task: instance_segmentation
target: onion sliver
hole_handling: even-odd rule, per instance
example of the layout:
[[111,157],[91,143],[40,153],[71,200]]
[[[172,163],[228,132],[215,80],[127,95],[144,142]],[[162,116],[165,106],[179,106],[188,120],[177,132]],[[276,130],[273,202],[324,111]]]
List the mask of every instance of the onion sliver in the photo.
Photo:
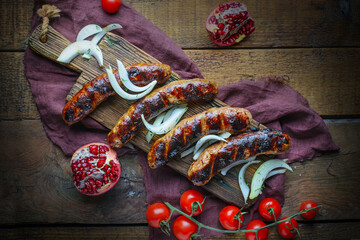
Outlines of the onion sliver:
[[[194,153],[193,160],[197,160],[197,159],[203,151],[211,145],[218,141],[215,137],[214,139],[208,139],[202,143],[202,145],[198,150],[194,149]],[[209,136],[216,136],[224,139],[226,143],[226,138],[227,138],[232,135],[231,134],[227,132],[225,132],[218,135],[206,135]],[[199,141],[204,138],[204,137],[199,140]],[[196,149],[196,146],[195,147]]]
[[253,177],[251,185],[251,190],[249,198],[252,199],[256,198],[260,193],[261,192],[261,188],[267,176],[273,169],[280,168],[285,168],[292,172],[293,172],[292,168],[287,164],[286,163],[287,159],[283,160],[279,159],[271,159],[273,160],[268,160],[261,165],[259,167],[256,171]]
[[87,38],[102,31],[102,28],[99,26],[95,24],[89,24],[81,29],[78,34],[76,40],[77,41],[85,40]]
[[80,40],[82,41],[75,42],[66,47],[62,52],[58,58],[57,61],[64,63],[69,63],[78,55],[84,53],[86,53],[90,55],[95,57],[100,66],[103,66],[103,56],[101,51],[99,47],[95,44],[90,41],[86,40]]
[[244,201],[246,205],[247,200],[249,195],[250,189],[245,180],[245,172],[249,165],[250,166],[252,164],[261,162],[257,160],[253,161],[251,161],[247,163],[240,169],[238,177],[238,181],[239,183],[240,189],[244,198]]
[[188,155],[194,152],[195,146],[192,146],[190,147],[181,153],[181,158],[183,158]]
[[[156,126],[160,125],[163,121],[165,116],[165,112],[161,113],[160,115],[158,115],[154,121],[153,125]],[[148,143],[149,143],[155,134],[156,133],[154,133],[150,131],[148,131],[146,135],[146,139]]]
[[204,143],[211,140],[214,140],[227,142],[226,139],[223,138],[219,136],[215,135],[214,135],[210,134],[212,135],[207,135],[203,137],[196,143],[195,147],[194,152],[197,152]]
[[102,29],[102,31],[95,35],[93,39],[91,41],[96,44],[98,44],[98,43],[106,33],[111,31],[115,29],[121,28],[123,27],[119,24],[111,24],[107,26]]
[[175,108],[173,113],[169,119],[161,124],[157,126],[155,126],[147,122],[142,113],[141,117],[143,122],[146,128],[150,131],[156,134],[164,134],[168,132],[176,125],[188,108],[186,107],[180,106],[176,106],[178,107],[173,107]]
[[255,160],[256,156],[252,156],[254,157],[250,157],[247,159],[242,159],[234,162],[227,166],[221,170],[221,174],[225,176],[230,169],[238,165],[249,162]]
[[121,61],[117,60],[118,69],[119,77],[124,86],[128,89],[134,92],[142,92],[146,90],[150,87],[151,87],[151,83],[156,82],[157,84],[157,81],[154,81],[148,84],[146,86],[140,87],[137,86],[132,83],[129,78],[128,75],[127,71],[125,67]]
[[271,173],[270,171],[266,177],[266,179],[267,179],[273,176],[278,174],[282,174],[286,172],[286,169],[275,169],[277,170],[272,170]]
[[120,86],[116,79],[114,74],[113,73],[111,66],[110,65],[110,69],[106,69],[106,71],[108,75],[109,81],[115,92],[123,98],[127,100],[136,100],[141,98],[145,96],[152,91],[152,90],[156,84],[156,81],[153,82],[148,85],[152,85],[145,91],[141,93],[137,94],[130,94],[124,91]]

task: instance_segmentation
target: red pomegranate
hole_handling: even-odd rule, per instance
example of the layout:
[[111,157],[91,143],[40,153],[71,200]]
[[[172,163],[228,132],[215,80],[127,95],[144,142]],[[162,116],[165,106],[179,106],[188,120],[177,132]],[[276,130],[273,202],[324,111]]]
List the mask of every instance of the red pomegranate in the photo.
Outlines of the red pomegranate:
[[119,181],[121,170],[119,160],[118,162],[116,152],[107,145],[103,143],[90,143],[79,148],[73,155],[71,161],[71,168],[73,172],[73,176],[74,184],[78,191],[86,195],[96,196],[104,193],[111,189]]
[[230,46],[238,43],[244,39],[252,33],[255,29],[254,22],[249,13],[247,8],[243,3],[232,1],[221,4],[211,12],[206,22],[206,28],[209,34],[211,41],[220,46]]

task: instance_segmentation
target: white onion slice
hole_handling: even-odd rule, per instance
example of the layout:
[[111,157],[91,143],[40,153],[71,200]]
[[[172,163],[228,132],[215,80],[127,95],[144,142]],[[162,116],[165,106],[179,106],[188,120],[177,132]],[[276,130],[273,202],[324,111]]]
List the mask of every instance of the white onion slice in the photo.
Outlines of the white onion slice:
[[195,146],[192,146],[190,147],[181,153],[181,158],[183,158],[188,155],[194,152]]
[[250,189],[245,180],[245,172],[249,165],[250,166],[252,164],[261,162],[257,160],[253,161],[251,161],[247,163],[240,169],[238,177],[238,181],[239,183],[240,189],[244,198],[244,201],[246,205],[247,200],[249,195]]
[[[91,41],[93,43],[97,45],[103,36],[108,32],[118,28],[122,28],[122,26],[118,24],[110,24],[101,30],[101,32],[97,33],[93,38]],[[84,53],[82,57],[86,59],[90,59],[90,55],[88,53]]]
[[[202,146],[196,152],[194,148],[194,153],[193,160],[197,160],[197,159],[204,150],[219,140],[214,140],[208,139],[208,141],[204,142]],[[231,137],[231,133],[225,132],[218,135],[218,137],[225,139],[226,142],[226,137],[227,139],[230,135]],[[199,140],[199,141],[204,138],[204,137]],[[209,134],[208,136],[210,136]]]
[[268,160],[261,164],[254,174],[251,185],[251,190],[249,198],[252,199],[256,198],[260,193],[261,192],[261,188],[267,176],[273,169],[280,168],[285,168],[292,172],[293,172],[292,168],[287,164],[286,163],[287,159],[283,160],[279,159],[271,159],[273,160]]
[[141,93],[137,94],[130,94],[124,91],[120,86],[116,79],[114,74],[113,73],[111,66],[108,67],[111,69],[106,69],[106,71],[108,75],[109,81],[115,92],[123,98],[127,100],[136,100],[141,98],[145,96],[152,91],[152,90],[156,84],[156,81],[148,84],[152,86],[150,87],[145,91]]
[[249,162],[255,160],[256,156],[252,156],[254,157],[250,157],[247,159],[242,159],[234,162],[227,166],[221,170],[221,174],[225,176],[229,170],[238,165]]
[[266,177],[266,179],[267,179],[273,176],[278,174],[282,174],[286,172],[286,169],[275,169],[277,170],[272,170],[271,173],[270,171]]
[[80,40],[82,41],[75,42],[66,47],[62,52],[58,58],[57,61],[65,63],[69,63],[78,55],[84,53],[86,53],[90,55],[95,57],[100,66],[103,66],[103,56],[101,51],[99,47],[95,44],[90,41],[86,40]]
[[89,24],[81,29],[78,34],[76,40],[77,41],[85,40],[87,38],[102,31],[102,29],[99,25],[93,24]]
[[128,75],[127,71],[125,67],[121,61],[117,60],[118,69],[119,77],[124,86],[128,89],[134,92],[142,92],[146,90],[150,87],[151,87],[151,83],[156,82],[155,85],[157,82],[158,81],[154,81],[148,84],[146,86],[140,87],[137,86],[132,83],[129,78]]
[[[165,116],[165,112],[161,113],[160,115],[158,115],[154,121],[153,125],[156,126],[160,125],[163,121]],[[156,133],[154,133],[150,131],[148,131],[146,135],[146,139],[148,143],[149,143],[155,134]]]
[[177,123],[181,118],[188,108],[186,107],[180,106],[176,106],[178,107],[173,107],[175,108],[173,113],[169,119],[161,124],[157,126],[155,126],[147,122],[142,113],[142,115],[141,115],[143,123],[148,130],[156,134],[164,134],[170,131]]
[[96,44],[98,44],[98,43],[101,39],[106,33],[111,31],[115,29],[121,28],[123,27],[119,24],[111,24],[103,28],[101,32],[100,32],[96,35],[94,37],[91,41]]
[[196,143],[195,147],[194,152],[197,152],[204,143],[211,140],[214,140],[227,142],[227,140],[219,136],[215,135],[210,134],[212,135],[207,135],[203,137]]

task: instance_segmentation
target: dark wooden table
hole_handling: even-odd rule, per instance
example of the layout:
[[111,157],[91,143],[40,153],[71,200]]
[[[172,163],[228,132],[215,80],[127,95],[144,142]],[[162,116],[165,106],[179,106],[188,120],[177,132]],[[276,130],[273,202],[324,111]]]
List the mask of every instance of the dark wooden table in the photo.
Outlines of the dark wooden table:
[[[360,90],[360,1],[350,0],[329,1],[323,0],[309,1],[257,0],[245,2],[255,20],[257,29],[249,39],[232,49],[220,49],[209,41],[204,25],[208,14],[222,1],[214,0],[129,0],[130,4],[172,38],[198,66],[205,77],[223,85],[245,78],[254,80],[264,75],[286,75],[290,77],[290,84],[307,98],[312,108],[323,117],[335,142],[342,148],[339,153],[327,154],[304,163],[293,164],[294,173],[286,175],[284,215],[289,215],[297,211],[301,201],[311,199],[324,205],[324,214],[314,220],[300,222],[302,239],[360,239]],[[147,239],[148,229],[145,217],[146,207],[146,194],[142,180],[142,172],[135,155],[128,154],[121,159],[123,170],[121,179],[113,191],[97,198],[88,198],[78,193],[73,186],[68,158],[46,137],[27,81],[23,72],[23,57],[32,14],[33,2],[26,0],[0,0],[0,30],[0,77],[1,81],[0,96],[0,151],[1,155],[0,180],[0,239]],[[270,239],[280,238],[274,227],[270,232]],[[245,239],[242,234],[229,236],[225,239]]]

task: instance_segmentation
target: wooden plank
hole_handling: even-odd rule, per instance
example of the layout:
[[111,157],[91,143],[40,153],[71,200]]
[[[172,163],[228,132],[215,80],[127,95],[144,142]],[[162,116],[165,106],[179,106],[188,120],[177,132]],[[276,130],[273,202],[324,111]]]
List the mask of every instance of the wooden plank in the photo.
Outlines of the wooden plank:
[[[69,157],[65,157],[60,149],[52,144],[46,135],[39,120],[27,120],[25,121],[0,121],[0,146],[2,170],[0,181],[1,188],[0,195],[0,205],[2,209],[0,213],[0,224],[43,223],[67,223],[105,224],[146,223],[145,215],[146,209],[145,189],[142,180],[142,170],[135,155],[128,154],[121,158],[122,170],[121,180],[116,187],[104,195],[94,198],[83,196],[73,187]],[[287,173],[285,187],[285,204],[283,210],[283,215],[290,215],[298,211],[300,202],[306,199],[311,199],[324,205],[323,216],[319,216],[315,220],[346,220],[359,219],[360,209],[356,203],[360,202],[358,187],[360,180],[360,146],[360,121],[354,122],[327,123],[334,140],[341,148],[340,153],[330,154],[308,161],[304,164],[297,163],[293,164],[295,173]],[[332,164],[328,171],[338,176],[334,177],[328,174],[326,170],[330,163]]]
[[356,48],[333,48],[331,49],[289,49],[267,50],[252,49],[250,50],[187,50],[186,53],[197,65],[205,78],[211,80],[215,81],[221,86],[244,79],[254,80],[260,77],[271,75],[287,75],[290,79],[289,84],[303,95],[309,102],[311,107],[321,115],[345,115],[360,114],[360,87],[358,83],[360,73],[360,69],[356,66],[360,65],[360,49]]
[[[235,48],[278,47],[302,47],[359,46],[360,41],[360,33],[359,29],[360,17],[358,13],[360,9],[360,3],[357,1],[328,1],[324,0],[310,1],[283,1],[279,0],[271,1],[256,0],[244,2],[248,7],[250,13],[255,20],[256,31],[249,38]],[[137,0],[129,0],[133,7],[161,29],[177,43],[183,48],[212,48],[217,47],[208,38],[205,26],[206,20],[211,11],[219,4],[225,2],[221,0],[183,0],[161,1]]]
[[[246,2],[250,12],[255,19],[256,29],[252,36],[235,48],[278,47],[335,47],[359,47],[360,33],[358,27],[360,20],[359,10],[360,6],[359,1],[333,1],[319,0],[315,2],[311,1],[285,1],[278,0],[270,1],[257,0]],[[178,44],[183,48],[212,48],[216,47],[208,38],[205,28],[206,19],[211,10],[224,1],[216,0],[174,0],[160,1],[138,0],[129,0],[128,2],[138,11],[162,30]],[[4,9],[1,15],[0,27],[1,33],[0,50],[13,51],[25,50],[24,42],[27,36],[32,14],[33,1],[19,0],[15,1],[7,0],[0,0],[0,9]]]
[[30,27],[33,7],[34,4],[33,1],[23,0],[15,0],[17,1],[9,0],[0,0],[0,7],[1,11],[0,20],[0,33],[1,31],[0,40],[0,51],[20,51],[26,49],[26,41]]
[[[64,240],[73,239],[121,239],[125,240],[136,239],[148,239],[149,229],[147,226],[103,226],[85,227],[63,226],[53,227],[27,227],[5,228],[0,229],[0,237],[8,240],[21,239],[37,239],[35,240],[50,239]],[[299,223],[301,239],[308,240],[314,239],[318,240],[339,239],[356,239],[360,238],[360,234],[358,230],[360,226],[360,222],[341,222],[339,223],[321,223],[315,224]],[[221,239],[234,240],[246,240],[244,232],[237,234],[229,234],[221,238]],[[277,239],[284,239],[278,233],[276,227],[270,229],[268,239],[276,240]],[[206,238],[210,240],[220,239],[220,238]]]
[[[360,21],[359,11],[360,7],[359,1],[352,0],[348,1],[328,1],[324,0],[310,1],[286,1],[276,0],[272,1],[257,0],[246,2],[250,12],[255,20],[256,29],[252,36],[235,48],[310,47],[331,47],[335,46],[358,47],[360,42],[360,32],[358,28]],[[216,47],[208,38],[205,28],[205,24],[208,14],[219,4],[223,2],[219,0],[168,0],[160,1],[138,0],[129,0],[128,2],[139,12],[161,29],[179,45],[183,48],[212,48]],[[33,1],[19,0],[15,1],[7,0],[0,0],[0,9],[4,9],[1,16],[0,27],[2,33],[0,44],[0,50],[13,51],[25,50],[24,42],[27,36],[32,14]]]
[[122,170],[121,178],[116,186],[106,194],[96,197],[88,197],[78,192],[73,184],[69,157],[65,157],[60,149],[53,144],[47,137],[39,120],[28,120],[26,121],[0,121],[0,143],[3,153],[1,159],[2,167],[1,180],[1,201],[0,224],[23,223],[56,223],[60,222],[93,223],[133,223],[144,222],[146,207],[145,209],[146,194],[142,180],[142,171],[135,154],[127,154],[120,159]]
[[1,101],[0,108],[0,119],[18,119],[35,118],[39,118],[39,114],[37,108],[33,99],[32,93],[30,89],[29,83],[24,75],[24,70],[23,59],[24,53],[0,53],[0,77],[1,81],[0,96]]
[[[100,41],[99,46],[103,53],[104,57],[104,66],[112,65],[116,67],[116,59],[123,61],[125,65],[134,64],[140,62],[160,62],[121,37],[111,33],[109,33]],[[53,61],[57,61],[58,57],[61,53],[70,43],[64,36],[53,28],[49,26],[47,34],[47,43],[40,42],[40,34],[41,26],[39,25],[33,32],[29,39],[29,45],[31,49]],[[230,203],[240,206],[245,205],[238,183],[237,174],[229,174],[225,176],[219,175],[213,178],[211,182],[202,187],[222,199]],[[89,115],[91,117],[110,130],[116,125],[118,120],[127,110],[133,102],[128,101],[117,95],[108,100]],[[68,64],[63,64],[72,69],[83,72],[80,75],[85,75],[92,79],[104,73],[104,67],[100,67],[93,57],[88,61],[84,61],[81,57],[77,57]],[[183,118],[187,118],[194,115],[214,107],[222,107],[227,105],[216,98],[214,101],[206,102],[188,103],[188,109]],[[143,126],[131,140],[130,142],[146,152],[149,151],[154,141],[158,136],[154,137],[154,140],[149,143],[145,139],[147,129]],[[173,160],[166,165],[186,176],[189,168],[193,161],[191,154],[186,157],[175,161]],[[80,77],[76,82],[69,94],[68,97],[72,97],[82,88],[85,78]],[[169,81],[179,80],[180,78],[177,74],[173,72]],[[250,124],[256,128],[260,124],[253,119]],[[255,172],[255,166],[250,166],[248,170],[249,174]],[[246,205],[250,205],[255,201],[249,200]],[[266,128],[262,125],[261,128]]]

